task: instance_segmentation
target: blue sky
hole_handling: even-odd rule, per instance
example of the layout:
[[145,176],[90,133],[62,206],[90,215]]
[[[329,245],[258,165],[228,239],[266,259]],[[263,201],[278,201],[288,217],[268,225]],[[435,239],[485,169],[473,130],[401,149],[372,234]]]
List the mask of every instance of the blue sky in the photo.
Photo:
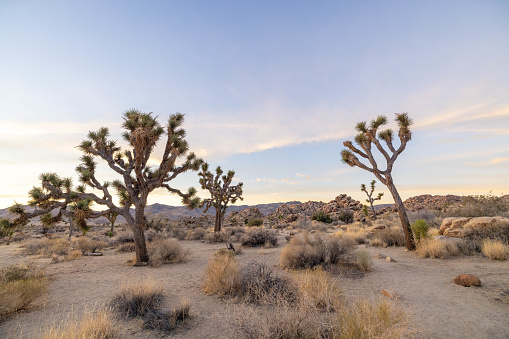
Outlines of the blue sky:
[[[395,165],[394,177],[403,199],[420,194],[509,194],[509,4],[505,1],[322,1],[318,3],[298,1],[3,1],[0,5],[0,207],[7,207],[15,201],[24,202],[29,189],[38,183],[38,174],[50,171],[73,177],[80,153],[75,147],[90,131],[106,125],[119,141],[122,112],[133,107],[159,115],[161,123],[173,112],[185,113],[189,146],[212,165],[235,170],[237,178],[245,183],[245,204],[295,200],[330,200],[343,192],[364,201],[359,186],[373,179],[370,173],[342,164],[339,155],[344,140],[353,138],[355,123],[385,113],[393,123],[394,112],[407,112],[414,120],[414,137]],[[176,180],[175,187],[198,186],[198,176],[192,172]],[[158,190],[149,201],[177,205],[180,200]],[[109,181],[115,176],[104,166],[99,177]],[[378,183],[378,190],[386,192],[384,202],[391,203],[389,191]]]

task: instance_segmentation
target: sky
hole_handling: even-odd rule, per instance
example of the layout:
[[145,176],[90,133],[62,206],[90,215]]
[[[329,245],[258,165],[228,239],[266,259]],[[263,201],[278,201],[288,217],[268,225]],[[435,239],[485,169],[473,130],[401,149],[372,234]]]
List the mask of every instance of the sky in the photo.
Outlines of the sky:
[[[112,138],[121,141],[122,113],[131,108],[154,113],[162,124],[175,112],[184,113],[189,149],[212,165],[236,171],[235,182],[244,182],[244,204],[311,200],[328,202],[343,193],[363,202],[366,198],[359,186],[375,179],[372,174],[341,162],[342,142],[355,138],[355,123],[386,115],[395,130],[394,113],[407,112],[414,121],[412,139],[394,164],[393,179],[403,199],[422,194],[509,194],[509,3],[505,1],[130,1],[0,1],[0,11],[0,208],[27,201],[27,191],[40,184],[39,173],[52,172],[78,180],[74,170],[82,153],[75,147],[93,130],[108,126]],[[170,183],[181,190],[199,186],[197,172],[187,172]],[[149,203],[180,205],[180,198],[158,189],[149,197]],[[96,176],[102,181],[116,179],[114,172],[101,162]],[[393,203],[388,189],[377,181],[376,192],[385,192],[382,203]],[[162,147],[157,147],[150,162],[155,165],[162,155]],[[206,191],[198,194],[206,199]]]

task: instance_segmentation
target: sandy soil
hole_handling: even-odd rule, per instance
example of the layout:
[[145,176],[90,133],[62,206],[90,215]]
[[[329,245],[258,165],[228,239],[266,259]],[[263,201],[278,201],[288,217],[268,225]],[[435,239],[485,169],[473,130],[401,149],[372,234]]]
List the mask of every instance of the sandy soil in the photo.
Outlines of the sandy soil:
[[[182,245],[192,251],[192,259],[187,263],[163,266],[158,268],[142,267],[133,267],[126,264],[135,254],[117,254],[110,249],[105,251],[103,257],[84,257],[78,260],[50,265],[49,259],[21,256],[19,243],[0,246],[0,267],[23,261],[34,260],[45,267],[46,274],[52,278],[48,293],[38,300],[32,309],[15,315],[0,325],[0,338],[38,338],[48,326],[61,323],[73,315],[78,317],[85,311],[92,311],[108,303],[123,282],[141,279],[155,279],[163,284],[168,308],[177,303],[181,295],[191,298],[193,318],[186,326],[169,336],[141,329],[137,321],[126,322],[121,320],[115,322],[124,338],[234,338],[224,315],[240,306],[222,301],[213,296],[206,296],[201,291],[202,276],[209,259],[224,244],[208,244],[197,241],[181,241]],[[378,253],[392,257],[397,262],[388,262],[384,259],[374,259],[373,271],[361,277],[337,276],[347,298],[379,298],[383,289],[396,297],[410,310],[417,325],[423,329],[419,337],[444,338],[509,338],[509,262],[492,261],[480,256],[444,259],[423,259],[401,248],[380,248],[360,246],[374,255]],[[278,270],[279,256],[285,242],[283,233],[279,238],[280,246],[271,249],[247,248],[238,256],[240,263],[264,262]],[[462,273],[474,274],[481,279],[483,286],[466,288],[453,284],[452,279]]]

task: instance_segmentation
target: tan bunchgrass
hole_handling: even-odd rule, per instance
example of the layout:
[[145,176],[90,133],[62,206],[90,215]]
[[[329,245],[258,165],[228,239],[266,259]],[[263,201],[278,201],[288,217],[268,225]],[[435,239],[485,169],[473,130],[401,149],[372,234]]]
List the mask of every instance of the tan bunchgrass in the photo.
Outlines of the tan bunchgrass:
[[370,301],[366,300],[357,302],[350,306],[344,307],[339,311],[333,331],[333,338],[342,338],[346,339],[355,338],[385,338],[389,339],[396,338],[404,338],[411,337],[415,332],[412,328],[410,317],[408,312],[396,302],[384,298],[376,301]]
[[40,239],[31,239],[23,243],[24,251],[22,253],[32,255],[40,255],[44,257],[51,257],[56,254],[57,255],[65,256],[69,253],[70,247],[69,240],[64,238],[44,238]]
[[86,237],[78,237],[80,238],[73,239],[71,245],[73,249],[81,251],[83,253],[91,253],[102,250],[103,249],[108,245],[105,241],[96,240]]
[[88,312],[78,321],[75,319],[71,319],[60,326],[56,327],[52,327],[45,331],[42,339],[115,339],[120,337],[112,322],[110,311],[101,309],[92,312]]
[[216,294],[219,296],[227,296],[232,295],[237,288],[239,281],[239,266],[237,261],[231,252],[224,253],[218,253],[210,260],[208,265],[205,270],[202,289],[207,295]]
[[432,239],[423,239],[417,243],[416,252],[419,257],[426,258],[446,258],[449,253],[448,252],[446,244],[442,242]]
[[147,248],[149,253],[150,261],[150,266],[158,266],[162,264],[182,263],[188,261],[190,256],[190,250],[184,249],[176,239],[160,239],[152,242],[148,244]]
[[483,254],[491,260],[505,260],[509,259],[509,246],[498,240],[485,239],[482,243],[481,248]]
[[32,264],[21,264],[19,265],[12,265],[0,270],[0,322],[7,316],[18,311],[27,309],[32,303],[36,299],[45,293],[48,287],[49,283],[43,272],[39,270]]
[[357,259],[357,263],[360,269],[365,272],[370,272],[373,264],[373,261],[370,253],[365,250],[359,250],[355,252],[355,254]]
[[342,301],[342,292],[337,282],[325,271],[321,268],[317,268],[313,269],[308,269],[301,271],[295,271],[292,275],[292,279],[297,287],[299,302],[303,307],[310,305],[315,308],[322,311],[331,312],[338,310],[340,308]]

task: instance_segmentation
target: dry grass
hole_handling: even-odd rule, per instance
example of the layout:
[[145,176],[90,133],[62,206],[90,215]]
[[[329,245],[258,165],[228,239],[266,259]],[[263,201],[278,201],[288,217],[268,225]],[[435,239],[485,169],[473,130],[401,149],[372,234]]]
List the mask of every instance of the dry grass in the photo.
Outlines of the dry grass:
[[219,296],[229,296],[234,294],[238,287],[239,265],[231,252],[221,254],[216,253],[216,255],[210,260],[208,265],[205,270],[203,286],[203,290],[207,295],[216,294]]
[[156,312],[158,308],[158,304],[163,301],[163,290],[160,284],[153,280],[146,280],[139,282],[130,282],[123,285],[118,293],[111,302],[111,306],[121,315],[126,318],[139,317],[144,317]]
[[364,250],[359,250],[355,252],[355,253],[357,260],[357,265],[358,263],[360,269],[365,272],[370,272],[373,264],[373,261],[370,253]]
[[367,242],[367,236],[365,228],[361,226],[357,223],[347,227],[345,231],[338,231],[336,234],[344,238],[350,238],[354,240],[356,244],[362,244]]
[[48,281],[43,272],[39,270],[31,264],[23,264],[21,265],[12,265],[5,268],[0,271],[0,322],[6,317],[11,314],[21,310],[27,309],[33,301],[43,294],[44,294],[48,287]]
[[505,260],[509,259],[509,246],[497,240],[485,239],[482,243],[482,253],[491,260]]
[[299,302],[301,306],[311,305],[312,307],[322,311],[331,312],[338,310],[341,306],[342,300],[341,296],[342,292],[337,283],[327,272],[320,268],[310,269],[301,271],[297,271],[292,274],[292,279],[295,283],[298,292]]
[[406,338],[411,337],[414,333],[409,315],[400,305],[387,299],[380,299],[375,302],[367,301],[367,300],[355,303],[349,307],[343,307],[338,314],[333,330],[332,338],[343,338],[347,339],[354,338],[385,338],[389,339],[396,338]]
[[445,243],[432,239],[423,239],[415,245],[417,245],[416,252],[419,257],[426,258],[446,258],[449,254]]
[[369,244],[372,246],[391,247],[393,246],[398,247],[406,245],[405,236],[402,229],[400,228],[393,228],[381,230],[377,230],[370,238]]
[[316,233],[314,234],[304,233],[293,237],[282,251],[281,254],[280,262],[283,267],[289,269],[301,269],[312,268],[316,266],[321,266],[325,267],[338,264],[344,255],[348,254],[353,246],[352,242],[345,239],[341,239],[336,236],[328,236],[324,234]]
[[150,266],[160,266],[161,264],[165,264],[180,263],[188,261],[190,256],[190,251],[183,248],[176,239],[160,239],[148,244],[147,248],[149,253],[150,261]]
[[43,339],[113,339],[120,338],[120,336],[113,325],[110,312],[105,310],[95,310],[94,312],[90,312],[84,315],[80,320],[74,319],[59,327],[53,327],[47,330],[43,335]]
[[71,245],[74,249],[79,250],[83,253],[94,253],[103,249],[108,245],[106,242],[98,240],[94,240],[90,238],[84,237],[79,237],[81,238],[73,239]]
[[58,255],[63,256],[69,254],[70,247],[68,239],[64,238],[44,238],[40,239],[30,239],[23,243],[24,250],[23,253],[30,255],[40,255],[44,257],[51,257],[54,255]]

